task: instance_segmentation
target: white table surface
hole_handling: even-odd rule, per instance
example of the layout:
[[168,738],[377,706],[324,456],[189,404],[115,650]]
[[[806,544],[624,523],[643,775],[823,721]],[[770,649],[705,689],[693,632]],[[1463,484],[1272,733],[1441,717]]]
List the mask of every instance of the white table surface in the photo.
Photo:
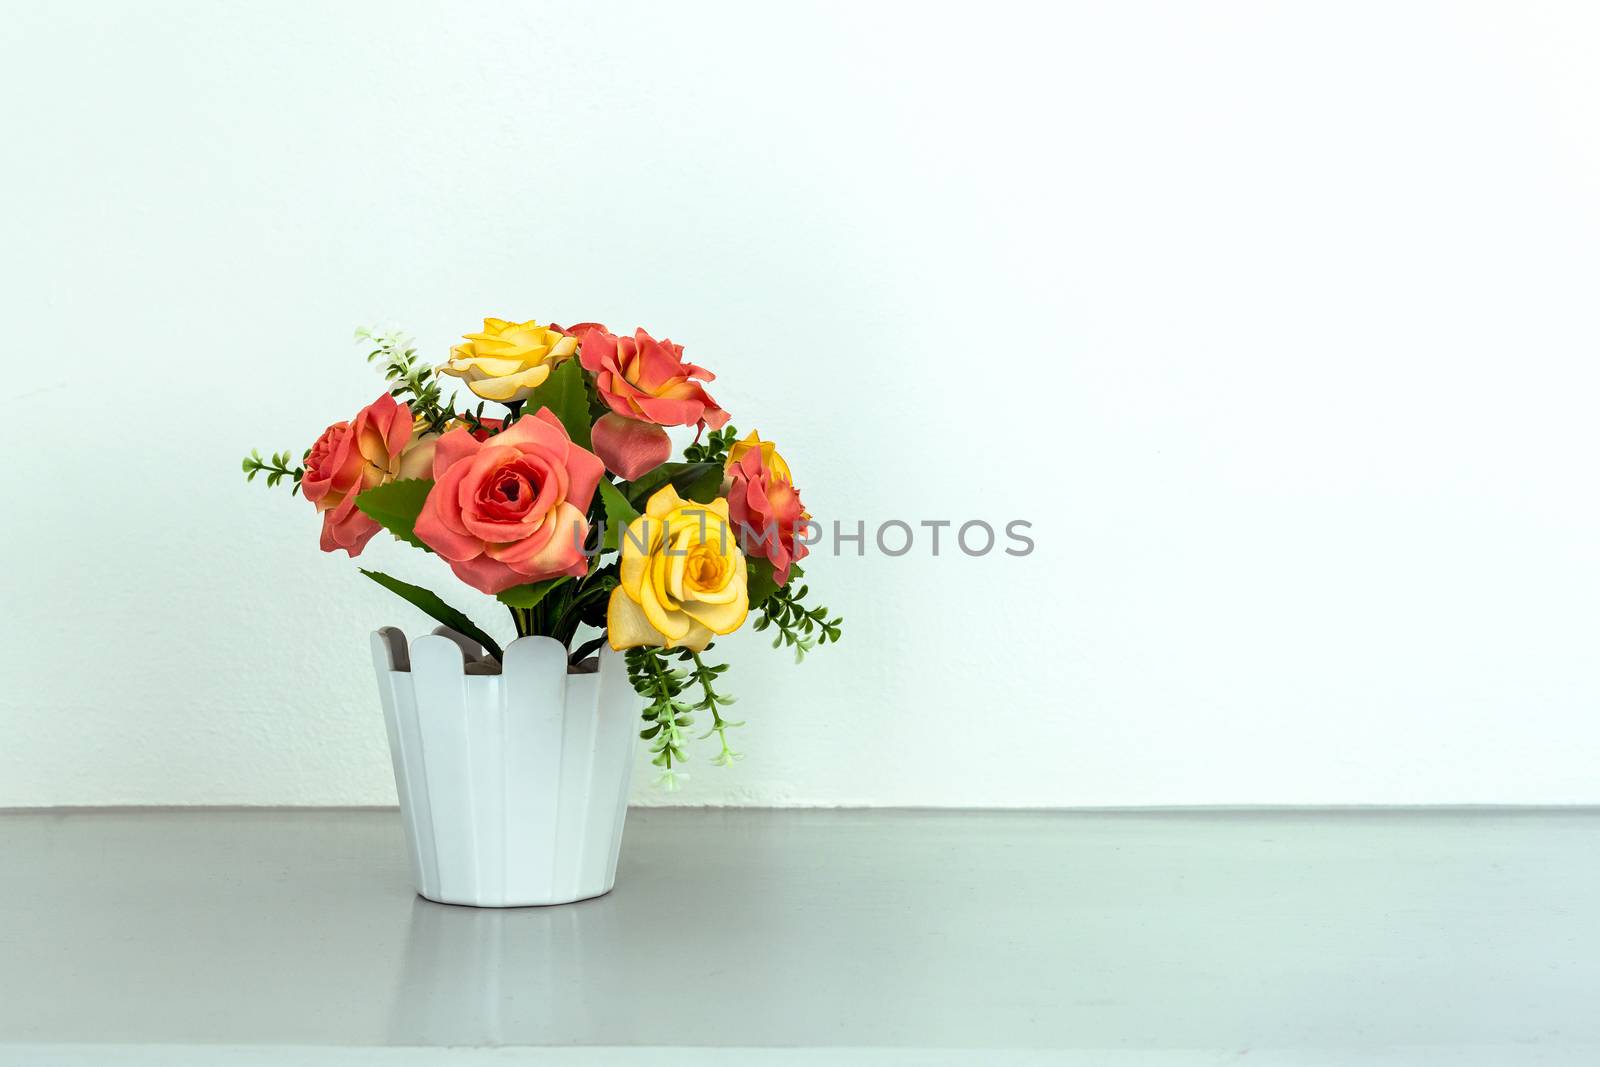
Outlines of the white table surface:
[[396,813],[382,811],[42,813],[0,814],[0,1064],[684,1063],[1463,1064],[1600,1064],[1600,814],[1592,811],[1052,813],[638,809],[630,814],[616,890],[605,898],[556,908],[495,911],[436,905],[411,894]]

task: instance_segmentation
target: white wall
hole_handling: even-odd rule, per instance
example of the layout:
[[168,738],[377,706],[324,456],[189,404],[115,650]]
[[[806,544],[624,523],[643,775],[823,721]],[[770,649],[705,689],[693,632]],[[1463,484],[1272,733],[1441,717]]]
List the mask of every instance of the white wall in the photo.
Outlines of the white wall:
[[[379,391],[347,337],[357,323],[401,323],[436,355],[484,314],[604,321],[666,332],[721,375],[715,393],[737,417],[783,442],[812,510],[825,519],[1032,519],[1039,550],[1029,558],[817,558],[813,583],[847,618],[847,642],[797,669],[749,633],[727,641],[748,759],[730,772],[699,764],[686,792],[642,803],[1029,805],[1600,801],[1600,419],[1600,199],[1600,10],[1581,4],[866,5],[87,3],[13,6],[0,50],[4,118],[6,457],[0,468],[7,610],[0,617],[0,804],[383,804],[393,797],[365,639],[375,625],[422,621],[338,557],[320,555],[308,505],[242,482],[236,458],[250,446],[299,449]],[[439,562],[375,540],[362,562],[449,589]]]

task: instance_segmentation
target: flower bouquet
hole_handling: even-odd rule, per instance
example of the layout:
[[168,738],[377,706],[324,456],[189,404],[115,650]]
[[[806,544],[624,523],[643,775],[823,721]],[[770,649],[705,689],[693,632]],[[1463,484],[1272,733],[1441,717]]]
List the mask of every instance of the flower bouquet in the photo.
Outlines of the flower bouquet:
[[[321,548],[355,557],[380,530],[441,559],[460,581],[504,605],[517,636],[506,648],[435,592],[372,570],[361,571],[442,624],[411,643],[388,627],[372,639],[418,889],[429,897],[464,903],[552,903],[606,891],[614,878],[635,726],[617,726],[643,703],[643,729],[664,787],[676,787],[694,714],[707,713],[720,765],[740,758],[728,742],[730,697],[718,687],[727,665],[707,660],[714,639],[752,623],[797,655],[839,639],[841,619],[807,603],[808,588],[796,582],[814,530],[784,458],[755,432],[741,439],[705,387],[715,376],[683,358],[683,347],[643,331],[618,336],[596,322],[566,327],[488,319],[436,368],[424,363],[403,335],[357,332],[385,373],[389,388],[353,417],[329,426],[296,463],[288,452],[245,458],[244,473],[303,495],[322,517]],[[460,379],[478,402],[466,406],[443,394],[444,378]],[[678,461],[667,427],[696,428]],[[481,825],[491,810],[501,825]]]

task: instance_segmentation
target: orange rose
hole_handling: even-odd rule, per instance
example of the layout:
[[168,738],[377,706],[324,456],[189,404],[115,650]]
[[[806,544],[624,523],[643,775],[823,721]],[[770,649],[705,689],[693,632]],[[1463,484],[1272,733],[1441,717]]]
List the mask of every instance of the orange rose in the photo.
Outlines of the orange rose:
[[354,558],[382,527],[356,507],[356,497],[363,491],[397,479],[426,477],[432,464],[435,435],[416,436],[410,408],[384,393],[349,421],[330,425],[313,445],[307,457],[301,487],[305,498],[313,503],[323,518],[321,549],[329,553],[341,549]]

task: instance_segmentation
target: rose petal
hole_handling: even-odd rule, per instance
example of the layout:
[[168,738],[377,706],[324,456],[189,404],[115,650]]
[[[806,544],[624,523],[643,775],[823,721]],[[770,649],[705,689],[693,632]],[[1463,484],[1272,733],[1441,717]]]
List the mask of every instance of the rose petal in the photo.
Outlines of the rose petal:
[[607,611],[607,637],[611,648],[619,651],[629,648],[644,646],[663,647],[667,642],[667,637],[651,626],[642,609],[620,587],[612,590]]
[[592,432],[594,450],[606,467],[626,481],[633,481],[664,463],[671,456],[672,446],[666,431],[659,426],[629,419],[613,412],[605,415],[595,422]]

